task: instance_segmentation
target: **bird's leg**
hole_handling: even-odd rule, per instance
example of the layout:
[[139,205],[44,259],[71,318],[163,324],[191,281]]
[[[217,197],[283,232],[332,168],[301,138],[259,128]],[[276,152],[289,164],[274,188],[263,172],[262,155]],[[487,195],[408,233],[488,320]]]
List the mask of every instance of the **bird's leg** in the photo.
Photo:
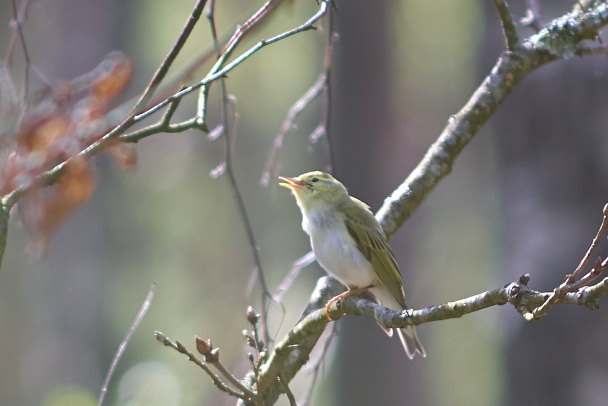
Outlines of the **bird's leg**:
[[[344,299],[351,296],[355,296],[375,286],[376,285],[369,285],[367,286],[358,288],[350,289],[334,297],[327,302],[325,309],[326,316],[330,321],[334,321],[330,315],[330,308],[333,303]],[[340,304],[338,307],[341,307],[341,302]]]

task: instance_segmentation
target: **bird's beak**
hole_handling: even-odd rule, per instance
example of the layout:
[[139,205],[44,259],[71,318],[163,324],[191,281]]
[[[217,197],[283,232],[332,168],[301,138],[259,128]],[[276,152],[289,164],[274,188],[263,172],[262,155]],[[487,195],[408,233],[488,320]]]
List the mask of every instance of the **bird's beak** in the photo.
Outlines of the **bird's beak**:
[[290,189],[294,191],[295,191],[304,186],[305,186],[305,184],[299,180],[295,178],[281,177],[280,175],[279,178],[282,182],[279,183],[280,186]]

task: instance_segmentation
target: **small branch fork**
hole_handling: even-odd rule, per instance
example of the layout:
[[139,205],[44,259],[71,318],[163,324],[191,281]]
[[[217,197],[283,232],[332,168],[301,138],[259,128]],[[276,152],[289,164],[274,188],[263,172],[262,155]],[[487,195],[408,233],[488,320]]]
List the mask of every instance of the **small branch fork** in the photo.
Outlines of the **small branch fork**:
[[[195,339],[198,350],[203,349],[205,358],[205,362],[199,359],[182,344],[178,341],[173,341],[158,330],[155,334],[156,339],[164,345],[170,347],[187,356],[189,360],[196,364],[208,374],[217,388],[222,391],[230,395],[240,399],[253,401],[256,404],[262,405],[258,395],[241,384],[221,363],[219,359],[219,349],[212,347],[210,341],[205,341],[197,337]],[[209,365],[213,365],[230,382],[238,389],[238,391],[223,382],[221,378],[212,371]],[[208,351],[204,349],[208,347]]]
[[[205,340],[195,335],[195,345],[198,352],[205,357],[203,362],[178,341],[173,341],[164,334],[157,331],[155,335],[156,339],[164,345],[172,348],[185,355],[208,374],[218,389],[241,400],[253,405],[265,405],[265,401],[256,391],[248,386],[245,381],[240,381],[221,363],[219,348],[214,348],[210,340]],[[247,356],[251,362],[254,379],[257,380],[259,372],[259,365],[266,356],[263,340],[258,331],[258,324],[261,319],[260,315],[256,313],[250,306],[246,312],[246,318],[251,326],[251,331],[244,330],[243,334],[249,346],[255,349],[255,354],[251,353]],[[282,392],[287,394],[291,404],[295,404],[295,399],[285,380],[279,375],[276,380],[281,384]],[[210,365],[216,369],[226,382],[211,370]]]
[[[552,292],[543,304],[535,309],[530,313],[526,315],[526,319],[536,320],[547,314],[547,312],[556,304],[560,304],[569,293],[578,292],[584,287],[586,287],[603,273],[608,266],[608,257],[604,258],[598,257],[591,270],[581,278],[580,275],[587,266],[602,237],[605,235],[608,228],[608,204],[604,206],[602,223],[587,252],[573,273],[566,275],[564,282]],[[594,306],[595,302],[586,303],[582,303],[587,306]],[[595,286],[606,284],[606,279]]]

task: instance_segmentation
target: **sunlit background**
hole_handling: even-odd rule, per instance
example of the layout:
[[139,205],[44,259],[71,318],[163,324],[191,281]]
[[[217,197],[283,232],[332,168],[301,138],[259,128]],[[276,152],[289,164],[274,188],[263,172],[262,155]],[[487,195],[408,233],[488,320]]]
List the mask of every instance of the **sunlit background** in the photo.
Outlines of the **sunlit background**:
[[[242,330],[248,328],[244,310],[250,305],[259,310],[259,285],[252,283],[253,264],[249,243],[226,175],[214,179],[209,174],[224,161],[224,139],[210,141],[205,133],[159,134],[139,142],[137,171],[124,173],[106,156],[95,157],[97,188],[91,201],[75,213],[53,236],[46,259],[32,262],[25,253],[28,237],[15,214],[0,275],[0,405],[94,406],[112,359],[154,280],[158,283],[152,306],[131,340],[109,386],[106,405],[230,405],[236,402],[216,389],[209,377],[182,355],[159,344],[153,336],[156,329],[194,349],[193,335],[211,339],[228,368],[241,378],[249,368]],[[532,289],[551,290],[577,265],[600,224],[602,207],[607,200],[608,56],[600,55],[553,63],[525,78],[458,160],[452,174],[444,180],[391,241],[403,274],[409,306],[419,308],[458,299],[505,285],[530,272]],[[383,200],[412,170],[428,147],[488,73],[504,47],[499,18],[491,2],[467,0],[435,2],[406,1],[338,0],[334,27],[339,34],[332,67],[331,128],[328,136],[311,145],[309,137],[322,119],[323,99],[314,102],[287,136],[278,157],[279,173],[288,176],[331,167],[328,141],[335,160],[333,170],[354,195],[378,210]],[[608,395],[608,368],[606,299],[598,312],[576,307],[558,308],[537,324],[525,323],[512,307],[492,308],[460,319],[420,326],[418,330],[429,357],[408,361],[397,339],[390,340],[371,320],[347,316],[339,321],[338,336],[320,371],[311,405],[604,405]],[[289,108],[322,73],[329,22],[325,19],[312,30],[263,49],[229,74],[226,86],[236,102],[237,121],[230,129],[235,177],[242,192],[268,284],[275,291],[295,260],[309,251],[308,239],[300,227],[301,217],[293,198],[273,181],[265,188],[259,184],[272,143]],[[123,100],[140,93],[176,38],[194,5],[194,0],[98,1],[41,0],[32,2],[24,29],[31,63],[30,88],[89,72],[112,50],[123,50],[134,62],[134,79]],[[280,339],[298,319],[322,270],[314,263],[303,272],[280,306],[271,307],[271,334]],[[286,2],[238,50],[304,23],[318,8],[315,0]],[[232,0],[217,2],[216,21],[220,34],[230,33],[263,3]],[[211,45],[210,27],[203,17],[177,62],[177,70]],[[11,2],[0,3],[0,49],[7,49],[10,38]],[[560,1],[542,4],[546,21],[568,11],[573,2]],[[305,397],[313,374],[304,369],[291,387],[299,400]],[[19,52],[11,69],[18,88],[23,90],[23,54]],[[209,126],[220,124],[217,86],[213,87]],[[183,102],[177,119],[192,116],[196,101],[190,97]],[[524,15],[524,5],[518,2],[511,9],[517,20]],[[533,30],[518,25],[520,36],[530,36]]]

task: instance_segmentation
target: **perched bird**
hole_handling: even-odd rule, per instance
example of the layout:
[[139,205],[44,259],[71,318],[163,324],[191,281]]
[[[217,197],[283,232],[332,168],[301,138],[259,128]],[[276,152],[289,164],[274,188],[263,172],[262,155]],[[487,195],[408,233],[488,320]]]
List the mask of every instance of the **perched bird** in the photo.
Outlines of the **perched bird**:
[[[329,174],[315,170],[295,178],[279,177],[281,186],[291,189],[303,216],[302,227],[310,237],[311,244],[317,260],[324,269],[349,289],[342,297],[363,292],[363,296],[371,299],[393,310],[400,311],[407,308],[403,286],[397,263],[381,226],[365,203],[349,195],[345,186]],[[408,326],[397,330],[407,356],[411,359],[417,352],[425,358],[426,354],[419,340],[414,326]],[[394,331],[383,327],[384,331],[391,337]]]

